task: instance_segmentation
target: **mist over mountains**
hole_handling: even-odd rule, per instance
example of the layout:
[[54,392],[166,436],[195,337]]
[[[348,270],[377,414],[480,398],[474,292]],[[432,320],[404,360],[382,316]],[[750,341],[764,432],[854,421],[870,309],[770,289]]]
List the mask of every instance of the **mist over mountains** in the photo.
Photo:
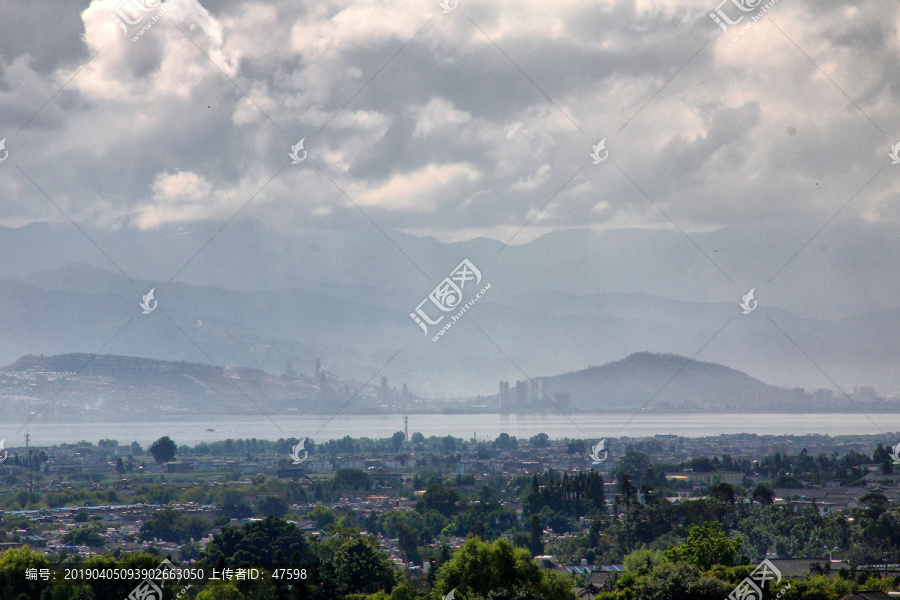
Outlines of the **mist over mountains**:
[[[214,236],[223,223],[203,222],[144,231],[84,229],[103,254],[72,225],[36,223],[19,228],[0,228],[0,249],[9,259],[0,263],[0,363],[9,364],[25,354],[101,353],[252,367],[279,374],[290,360],[299,372],[310,374],[316,357],[332,372],[363,382],[383,373],[394,385],[406,381],[415,393],[437,396],[496,393],[498,381],[552,376],[618,360],[637,352],[672,353],[735,368],[769,384],[812,388],[871,384],[888,393],[900,388],[895,366],[900,355],[900,274],[890,266],[900,251],[898,227],[857,222],[834,222],[804,247],[819,227],[809,224],[733,227],[690,235],[702,252],[676,230],[559,230],[525,244],[508,246],[486,238],[448,244],[391,230],[386,232],[402,252],[374,227],[332,232],[281,233],[251,221],[234,221]],[[436,343],[416,326],[408,314],[466,257],[477,267],[491,290]],[[137,303],[153,287],[159,308],[144,316]],[[753,287],[759,308],[745,316],[737,303]]]
[[[266,413],[333,414],[336,405],[346,403],[347,413],[380,414],[389,411],[404,413],[454,412],[472,407],[472,399],[462,405],[454,401],[438,403],[409,394],[381,394],[379,381],[368,385],[338,379],[326,372],[324,390],[320,378],[291,375],[275,375],[243,367],[218,368],[210,364],[170,361],[103,354],[95,356],[83,353],[46,356],[27,355],[0,369],[0,395],[20,399],[6,410],[17,410],[24,416],[57,390],[64,380],[69,393],[52,407],[58,418],[85,418],[93,415],[128,416],[164,413],[190,415],[256,414],[264,405]],[[477,411],[513,413],[556,412],[630,412],[645,408],[652,399],[657,411],[743,412],[761,405],[769,411],[823,411],[833,407],[808,405],[787,406],[790,390],[774,387],[727,367],[670,354],[654,354],[643,352],[607,364],[542,379],[545,394],[510,400],[502,409],[498,396],[479,401]],[[555,405],[553,399],[559,391],[567,394],[565,406]],[[532,383],[519,381],[521,389],[527,392]]]

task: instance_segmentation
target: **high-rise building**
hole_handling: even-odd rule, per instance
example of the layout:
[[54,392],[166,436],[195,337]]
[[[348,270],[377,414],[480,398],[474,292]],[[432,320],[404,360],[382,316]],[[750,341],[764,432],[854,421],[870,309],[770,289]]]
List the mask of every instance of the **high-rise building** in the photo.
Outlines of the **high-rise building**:
[[871,402],[877,400],[877,393],[874,386],[860,386],[854,387],[854,391],[853,395],[857,401]]
[[527,381],[516,381],[516,407],[517,411],[522,411],[529,408],[529,401]]
[[326,400],[328,397],[327,379],[326,372],[323,370],[317,369],[317,374],[319,385],[319,396],[320,400]]
[[378,399],[379,403],[388,403],[390,400],[390,393],[389,389],[388,382],[386,375],[382,375],[380,387],[378,391]]
[[406,383],[403,383],[401,387],[400,400],[401,404],[406,405],[410,402],[410,397],[408,387]]
[[510,385],[509,381],[501,381],[499,383],[499,409],[501,413],[506,413],[510,412]]
[[531,406],[535,408],[541,407],[547,401],[544,390],[544,382],[540,379],[532,379],[531,394]]
[[814,399],[817,403],[821,403],[825,404],[833,402],[833,391],[829,389],[817,389],[813,395]]

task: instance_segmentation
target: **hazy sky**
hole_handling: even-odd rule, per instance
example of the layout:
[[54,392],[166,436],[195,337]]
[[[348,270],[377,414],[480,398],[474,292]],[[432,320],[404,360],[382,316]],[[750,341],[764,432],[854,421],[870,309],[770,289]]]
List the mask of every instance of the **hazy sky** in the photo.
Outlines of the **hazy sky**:
[[[129,29],[127,38],[110,16],[121,0],[20,2],[0,3],[0,137],[5,136],[9,159],[0,164],[0,224],[64,219],[36,186],[74,220],[93,225],[151,227],[205,218],[228,219],[253,198],[240,215],[295,229],[364,227],[370,225],[344,193],[381,226],[453,241],[483,235],[506,240],[531,217],[535,218],[515,242],[524,242],[551,229],[577,227],[671,226],[659,207],[686,231],[789,218],[824,223],[863,188],[841,215],[885,222],[899,221],[900,168],[887,155],[900,138],[899,4],[881,1],[848,2],[780,0],[736,42],[732,37],[756,10],[726,34],[710,19],[715,1],[459,2],[445,14],[437,1],[208,2],[168,0]],[[610,158],[595,166],[588,153],[604,137]],[[308,158],[294,166],[287,153],[303,137]],[[134,43],[131,38],[163,6],[168,12]],[[730,0],[721,8],[733,18],[740,14]],[[124,13],[141,15],[128,0]]]

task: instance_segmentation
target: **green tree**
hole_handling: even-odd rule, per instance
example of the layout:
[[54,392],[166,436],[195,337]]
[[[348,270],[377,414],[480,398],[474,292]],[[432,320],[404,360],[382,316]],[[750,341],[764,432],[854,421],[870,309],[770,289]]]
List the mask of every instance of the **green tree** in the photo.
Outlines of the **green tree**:
[[518,447],[518,440],[514,437],[509,436],[509,434],[505,433],[501,433],[496,439],[493,444],[498,449],[502,451],[512,450],[516,450]]
[[537,515],[533,515],[531,522],[531,526],[529,542],[529,549],[533,557],[544,554],[543,527],[540,517]]
[[24,600],[32,598],[42,598],[41,590],[44,586],[42,581],[27,580],[25,572],[28,568],[42,569],[51,567],[48,560],[44,555],[35,552],[27,546],[19,549],[10,549],[0,553],[0,597],[18,600]]
[[416,508],[422,513],[432,510],[436,510],[446,517],[451,517],[456,509],[456,506],[459,501],[459,494],[454,490],[448,489],[438,483],[432,483],[422,496],[420,503]]
[[331,509],[320,505],[318,505],[306,513],[305,518],[315,521],[317,527],[323,528],[335,522],[337,518]]
[[734,586],[712,577],[703,577],[698,573],[696,568],[686,564],[675,564],[666,562],[654,567],[648,575],[638,578],[632,588],[634,593],[632,597],[642,600],[720,600],[726,597]]
[[539,433],[529,439],[530,444],[535,448],[546,448],[550,446],[549,437],[546,433]]
[[666,557],[663,553],[643,548],[636,550],[624,557],[623,562],[626,571],[635,572],[643,568],[652,568],[666,561]]
[[156,539],[183,544],[192,538],[198,540],[206,535],[212,526],[210,521],[194,515],[185,515],[176,509],[165,508],[156,511],[141,526],[139,535],[140,539],[146,541]]
[[774,494],[772,490],[762,484],[758,484],[752,494],[752,500],[766,506],[772,504],[774,500]]
[[337,590],[341,597],[345,597],[350,594],[370,594],[382,590],[389,592],[393,589],[396,580],[393,568],[386,554],[382,552],[375,541],[370,538],[357,537],[346,542],[339,548],[334,558],[334,565]]
[[157,463],[164,463],[174,460],[177,444],[168,436],[163,436],[152,443],[148,450]]
[[455,588],[457,597],[465,598],[506,599],[518,598],[541,600],[576,600],[571,581],[552,571],[542,569],[535,563],[527,550],[513,547],[506,539],[498,539],[493,544],[485,542],[471,535],[448,563],[442,566],[436,587],[441,598]]
[[623,475],[628,475],[630,479],[640,485],[651,466],[651,462],[649,456],[639,452],[631,451],[627,451],[619,461],[616,467],[616,473],[619,478]]
[[420,514],[431,510],[435,510],[447,517],[452,516],[459,501],[459,494],[454,490],[445,488],[443,485],[436,483],[429,486],[423,495],[421,501]]
[[395,452],[399,452],[401,449],[406,439],[404,432],[400,431],[396,431],[393,435],[391,439],[392,447]]
[[357,469],[338,469],[335,474],[334,485],[339,489],[362,490],[367,490],[371,489],[371,478],[367,472]]
[[275,496],[267,496],[259,500],[257,507],[260,515],[264,517],[269,515],[279,518],[284,517],[289,508],[288,504],[282,498]]
[[240,528],[224,527],[221,534],[216,534],[207,546],[205,554],[207,563],[216,566],[221,560],[223,564],[236,565],[249,563],[255,566],[264,566],[273,564],[276,556],[293,557],[290,561],[299,567],[311,558],[307,540],[303,534],[293,523],[267,516],[264,520],[249,522]]
[[705,571],[716,565],[733,566],[742,546],[742,540],[738,538],[732,540],[727,537],[720,523],[713,521],[690,527],[687,541],[666,551],[666,557],[675,562],[687,562]]
[[87,526],[85,527],[68,529],[62,538],[63,542],[67,545],[83,545],[93,547],[102,547],[105,542],[104,538],[100,535],[99,528],[95,526]]

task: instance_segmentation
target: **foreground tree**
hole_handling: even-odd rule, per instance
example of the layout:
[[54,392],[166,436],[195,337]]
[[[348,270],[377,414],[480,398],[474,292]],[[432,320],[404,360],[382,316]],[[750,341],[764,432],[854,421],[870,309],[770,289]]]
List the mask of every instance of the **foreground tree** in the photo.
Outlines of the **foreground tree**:
[[733,566],[742,545],[742,540],[738,538],[733,540],[728,538],[724,532],[720,523],[714,521],[706,522],[699,526],[690,527],[687,541],[666,551],[666,557],[675,562],[685,562],[693,565],[704,571],[708,570],[716,565]]
[[380,550],[377,544],[373,539],[360,537],[345,542],[339,549],[334,558],[334,568],[338,592],[343,598],[350,594],[370,594],[380,591],[391,592],[396,582],[394,570],[386,554]]
[[711,577],[704,577],[699,574],[696,568],[686,564],[675,564],[666,562],[652,568],[649,574],[638,579],[632,588],[634,592],[634,597],[643,600],[720,600],[726,597],[733,587],[721,580]]
[[535,563],[527,550],[513,547],[506,539],[498,539],[492,544],[473,536],[468,538],[464,544],[442,568],[436,586],[441,598],[455,588],[457,596],[472,600],[577,600],[571,582],[564,577],[549,570],[542,569]]

